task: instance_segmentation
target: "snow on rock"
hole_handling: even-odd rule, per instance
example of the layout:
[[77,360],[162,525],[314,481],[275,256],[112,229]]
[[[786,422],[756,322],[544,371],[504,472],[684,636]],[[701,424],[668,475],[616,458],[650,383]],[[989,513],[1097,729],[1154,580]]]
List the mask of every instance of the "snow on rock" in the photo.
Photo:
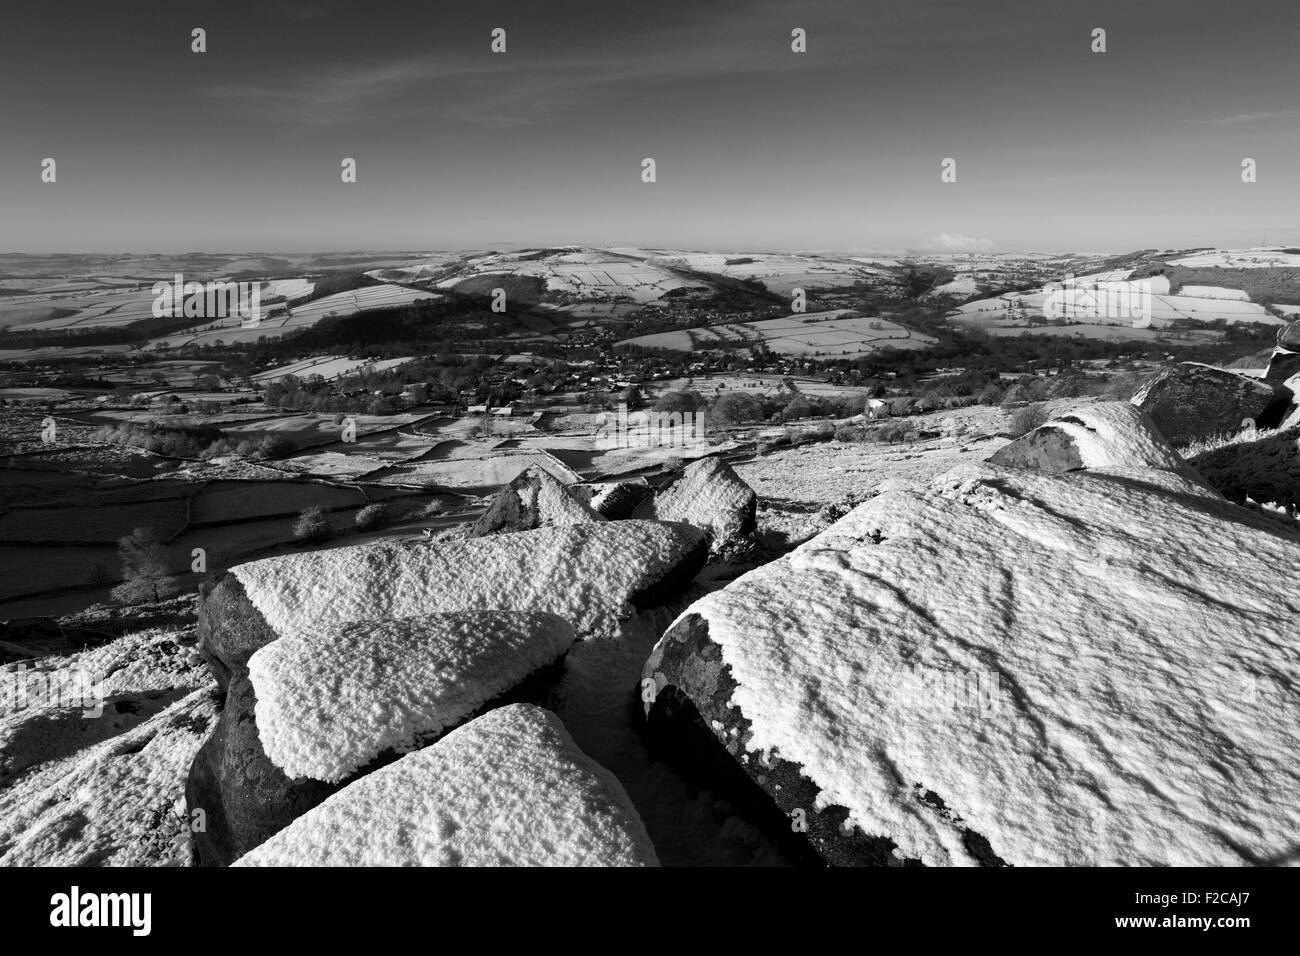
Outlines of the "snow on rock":
[[606,483],[595,487],[590,501],[591,507],[608,520],[621,520],[631,517],[636,508],[650,496],[651,490],[647,483],[642,479],[638,481],[622,481]]
[[462,726],[435,743],[354,782],[237,861],[237,866],[655,866],[658,860],[643,824],[618,779],[579,750],[557,716],[536,706],[516,705],[497,709]]
[[1150,418],[1130,402],[1107,402],[1074,406],[993,453],[987,460],[995,464],[1059,473],[1080,469],[1095,470],[1143,468],[1162,469],[1194,478],[1183,460],[1156,429]]
[[561,657],[576,638],[572,627],[560,617],[538,613],[481,611],[379,621],[353,622],[287,636],[256,651],[248,665],[256,697],[255,718],[266,755],[288,775],[334,782],[343,779],[388,749],[410,750],[461,722],[465,717]]
[[709,531],[714,549],[726,545],[755,530],[757,498],[752,488],[736,474],[729,464],[719,458],[709,457],[691,462],[667,484],[661,487],[634,511],[635,517],[687,523]]
[[1294,692],[1300,669],[1295,627],[1300,601],[1290,583],[1300,578],[1300,534],[1218,497],[1161,487],[1153,468],[1149,480],[1083,471],[1060,476],[981,463],[959,466],[923,491],[881,493],[793,552],[694,602],[657,644],[642,673],[654,682],[651,726],[669,719],[685,695],[733,758],[787,815],[803,810],[807,845],[828,862],[919,860],[928,864],[1016,864],[1236,865],[1291,860],[1300,823],[1300,704]]
[[189,633],[169,628],[151,628],[78,653],[15,662],[0,667],[0,787],[30,768],[67,756],[136,727],[192,691],[211,686],[211,678],[188,642]]
[[486,511],[469,529],[466,537],[475,538],[497,533],[531,530],[539,527],[603,521],[603,517],[544,469],[531,465],[518,475],[493,498]]
[[185,791],[189,808],[207,811],[210,827],[194,837],[196,857],[203,865],[226,865],[273,835],[347,783],[289,776],[267,756],[259,732],[255,692],[248,668],[253,653],[277,640],[337,629],[352,622],[393,620],[443,613],[493,610],[553,614],[567,621],[584,641],[613,636],[632,609],[656,605],[684,591],[704,563],[707,551],[704,533],[688,525],[626,520],[559,526],[457,542],[386,542],[272,558],[235,567],[204,594],[200,609],[201,648],[227,697],[218,726],[194,760]]
[[191,819],[186,815],[183,793],[186,771],[217,717],[217,698],[210,686],[191,692],[122,733],[40,765],[0,791],[0,866],[156,866],[189,864]]
[[276,557],[236,566],[231,572],[271,629],[280,636],[311,628],[354,621],[415,616],[437,612],[488,609],[544,611],[567,619],[582,637],[613,626],[626,605],[652,601],[660,586],[689,583],[702,560],[702,534],[688,525],[640,521],[557,526],[460,542],[385,542]]
[[1239,431],[1246,419],[1252,420],[1260,427],[1275,427],[1291,397],[1289,392],[1270,383],[1203,364],[1187,362],[1170,368],[1136,392],[1131,401],[1149,414],[1156,425],[1169,441],[1178,444]]

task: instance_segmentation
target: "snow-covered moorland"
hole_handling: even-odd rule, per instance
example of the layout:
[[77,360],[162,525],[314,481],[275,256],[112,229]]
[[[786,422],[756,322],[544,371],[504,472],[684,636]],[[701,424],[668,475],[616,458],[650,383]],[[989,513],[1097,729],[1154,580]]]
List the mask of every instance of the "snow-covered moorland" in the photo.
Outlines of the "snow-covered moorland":
[[[926,415],[909,441],[835,441],[763,450],[745,460],[730,447],[664,481],[622,485],[630,502],[596,513],[570,488],[534,475],[511,488],[486,535],[327,548],[237,565],[203,591],[196,631],[190,598],[174,625],[150,607],[116,637],[76,650],[70,634],[4,642],[0,687],[80,668],[102,677],[100,707],[29,701],[0,715],[0,855],[2,863],[329,865],[1095,864],[1099,865],[1289,863],[1300,816],[1295,577],[1300,573],[1300,528],[1284,508],[1300,490],[1293,464],[1294,380],[1263,382],[1284,427],[1209,445],[1211,430],[1255,416],[1261,380],[1235,372],[1180,365],[1154,402],[1070,401],[1041,426],[1012,441],[1002,410],[978,407]],[[1164,428],[1189,437],[1193,464],[1169,444]]]

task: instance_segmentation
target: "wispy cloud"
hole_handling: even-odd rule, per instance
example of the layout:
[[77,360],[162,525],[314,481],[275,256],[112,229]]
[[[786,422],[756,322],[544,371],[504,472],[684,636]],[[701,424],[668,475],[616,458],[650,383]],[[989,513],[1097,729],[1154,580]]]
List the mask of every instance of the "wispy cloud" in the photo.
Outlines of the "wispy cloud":
[[1262,111],[1224,115],[1190,120],[1193,125],[1220,125],[1243,124],[1274,120],[1292,119],[1300,117],[1300,109],[1283,109],[1285,110]]
[[329,64],[328,69],[305,63],[259,75],[254,79],[211,87],[208,94],[230,106],[290,125],[328,127],[366,118],[440,117],[492,128],[545,122],[548,115],[608,97],[611,87],[661,83],[676,84],[713,77],[767,74],[798,70],[833,68],[855,53],[840,36],[828,29],[815,37],[820,47],[815,61],[786,52],[790,26],[801,19],[762,3],[743,18],[716,8],[697,8],[692,15],[668,20],[651,34],[641,33],[632,49],[576,40],[568,52],[518,70],[510,55],[486,57],[476,50],[451,57],[431,52],[402,58]]

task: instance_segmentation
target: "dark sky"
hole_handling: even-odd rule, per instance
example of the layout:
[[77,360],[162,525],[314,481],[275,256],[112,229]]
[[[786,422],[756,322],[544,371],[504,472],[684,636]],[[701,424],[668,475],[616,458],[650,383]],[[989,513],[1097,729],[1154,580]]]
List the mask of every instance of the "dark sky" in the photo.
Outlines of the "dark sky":
[[[61,2],[6,3],[0,16],[0,251],[111,251],[425,249],[574,243],[730,249],[973,249],[1069,251],[1300,241],[1300,4],[1256,0],[1069,3],[1044,0],[925,2],[710,0],[585,0],[366,2]],[[58,183],[41,184],[40,163],[47,156],[57,160]],[[507,29],[508,53],[489,53],[490,30]],[[207,29],[208,53],[190,53],[190,30]],[[808,30],[808,54],[790,52],[792,28]],[[357,159],[358,183],[339,182],[342,158]],[[1092,28],[1107,29],[1108,53],[1090,53]],[[1241,183],[1241,159],[1257,159],[1258,183]],[[940,183],[939,163],[955,157],[959,181]],[[640,162],[656,158],[659,182],[642,184]]]

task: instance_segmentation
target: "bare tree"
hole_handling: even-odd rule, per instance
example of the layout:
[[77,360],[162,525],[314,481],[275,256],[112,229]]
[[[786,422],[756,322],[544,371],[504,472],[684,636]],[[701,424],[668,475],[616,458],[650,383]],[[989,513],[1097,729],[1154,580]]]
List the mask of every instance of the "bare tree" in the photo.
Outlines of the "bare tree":
[[123,569],[123,582],[112,589],[111,595],[119,604],[131,604],[162,600],[177,591],[176,579],[170,575],[167,568],[165,549],[152,528],[136,527],[131,534],[118,539],[118,547]]

